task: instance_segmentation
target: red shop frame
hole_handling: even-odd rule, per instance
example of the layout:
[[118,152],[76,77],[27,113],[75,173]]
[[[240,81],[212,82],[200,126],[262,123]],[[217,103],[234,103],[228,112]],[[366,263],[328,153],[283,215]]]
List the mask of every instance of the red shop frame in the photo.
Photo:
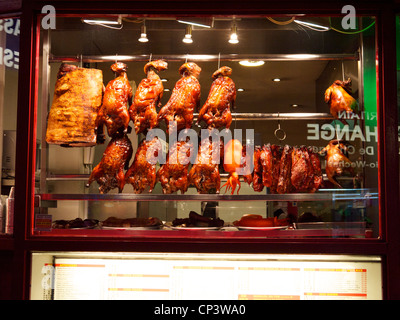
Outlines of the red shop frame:
[[318,1],[295,2],[291,1],[272,2],[268,1],[191,1],[189,6],[187,1],[68,1],[23,1],[21,21],[21,33],[17,136],[18,147],[15,198],[15,222],[13,243],[14,259],[13,299],[29,299],[31,251],[98,251],[100,247],[102,251],[163,252],[284,253],[379,255],[383,260],[383,299],[400,299],[400,234],[397,229],[400,224],[399,201],[398,115],[397,106],[395,24],[395,4],[391,1],[357,1],[353,4],[357,9],[357,14],[367,14],[377,16],[377,43],[378,119],[379,140],[378,144],[380,167],[379,171],[380,239],[302,239],[290,240],[282,239],[240,240],[184,239],[177,240],[140,238],[119,240],[99,238],[54,238],[48,239],[31,236],[34,201],[34,189],[36,125],[36,93],[38,84],[39,46],[39,15],[44,5],[53,5],[59,14],[78,15],[84,13],[97,14],[126,12],[141,15],[169,15],[173,14],[190,15],[278,15],[298,13],[315,14],[338,14],[345,3],[322,3]]

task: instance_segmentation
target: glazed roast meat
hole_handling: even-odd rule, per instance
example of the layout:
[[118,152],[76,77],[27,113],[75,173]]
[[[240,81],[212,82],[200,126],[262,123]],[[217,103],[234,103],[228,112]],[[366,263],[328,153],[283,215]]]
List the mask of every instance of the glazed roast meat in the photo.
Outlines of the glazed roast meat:
[[93,170],[88,180],[87,187],[89,187],[92,182],[96,180],[99,185],[99,192],[102,194],[107,193],[114,188],[118,188],[118,192],[122,192],[125,182],[124,168],[131,159],[133,151],[131,142],[125,133],[119,133],[114,135],[104,151],[103,156],[100,162]]
[[268,144],[260,147],[256,145],[253,158],[254,164],[254,171],[250,174],[245,175],[244,178],[247,183],[252,185],[255,191],[261,192],[267,186],[272,194],[280,194],[296,192],[316,192],[322,185],[322,174],[321,165],[318,153],[313,152],[312,148],[304,146],[296,147],[292,147],[288,145],[282,146],[272,144]]
[[183,141],[176,141],[172,146],[169,151],[167,158],[166,163],[161,166],[157,173],[157,180],[160,181],[162,188],[164,194],[169,194],[180,190],[182,195],[187,191],[189,183],[188,180],[188,170],[190,163],[190,161],[192,146],[189,142]]
[[325,102],[330,106],[330,112],[334,118],[338,119],[339,112],[346,111],[344,112],[350,113],[356,110],[357,106],[357,102],[351,95],[352,90],[351,87],[351,79],[349,78],[345,81],[336,80],[325,92]]
[[325,169],[328,180],[333,183],[336,187],[343,188],[337,180],[337,177],[343,176],[345,174],[352,176],[354,176],[354,172],[351,162],[347,156],[347,148],[346,144],[342,141],[338,140],[331,140],[327,146],[323,149],[322,149],[320,153],[325,156],[326,162],[326,167]]
[[101,128],[105,125],[109,136],[111,137],[118,131],[127,133],[130,118],[128,108],[132,101],[132,89],[129,83],[127,75],[127,68],[126,64],[119,62],[112,64],[111,69],[117,76],[117,77],[108,83],[105,89],[102,105],[99,112],[98,121],[98,127]]
[[198,149],[198,154],[195,162],[189,172],[189,183],[195,186],[199,194],[203,194],[210,193],[214,191],[214,193],[220,193],[220,181],[219,165],[220,152],[212,152],[221,148],[220,141],[214,141],[208,137],[202,140]]
[[323,184],[323,179],[319,154],[313,151],[311,147],[308,147],[308,151],[311,165],[312,169],[313,178],[311,180],[308,189],[308,191],[313,193],[314,192],[318,190]]
[[158,157],[158,154],[161,150],[161,143],[157,137],[152,138],[154,139],[149,140],[143,139],[140,143],[137,149],[133,162],[127,171],[125,175],[125,182],[132,185],[134,193],[138,194],[143,192],[148,188],[149,193],[150,191],[151,193],[156,183],[156,165],[157,161],[154,159]]
[[54,144],[71,147],[76,146],[91,146],[96,145],[97,137],[97,115],[102,102],[103,86],[103,75],[101,70],[84,68],[79,68],[73,65],[66,64],[62,64],[58,72],[53,99],[47,121],[46,142],[50,144]]
[[198,80],[201,70],[201,68],[196,64],[192,62],[189,62],[182,65],[179,70],[181,77],[176,83],[169,100],[161,109],[158,115],[158,121],[165,120],[167,127],[167,134],[170,130],[169,123],[172,121],[176,121],[177,131],[187,128],[187,129],[191,128],[193,121],[193,112],[198,109],[200,98],[200,84]]
[[197,122],[198,123],[203,120],[209,128],[218,128],[222,127],[229,128],[232,121],[231,108],[233,109],[236,97],[236,91],[235,84],[229,76],[232,74],[232,68],[224,66],[215,71],[213,75],[212,74],[213,83],[212,83],[208,97],[204,105],[200,110]]
[[134,124],[136,134],[144,132],[155,127],[159,124],[157,119],[158,115],[156,107],[160,107],[161,102],[160,102],[163,95],[164,88],[161,80],[157,72],[167,69],[168,63],[162,60],[156,60],[145,64],[144,71],[147,77],[140,82],[135,93],[133,101],[129,109],[130,118]]
[[311,164],[308,150],[306,146],[302,146],[300,147],[294,147],[291,154],[292,158],[291,177],[291,183],[294,188],[299,191],[305,191],[309,189],[310,183],[314,177],[313,176],[313,168]]
[[282,154],[279,165],[279,173],[278,184],[276,190],[277,193],[282,194],[291,192],[291,175],[292,159],[291,157],[292,149],[289,145],[285,145],[282,151]]

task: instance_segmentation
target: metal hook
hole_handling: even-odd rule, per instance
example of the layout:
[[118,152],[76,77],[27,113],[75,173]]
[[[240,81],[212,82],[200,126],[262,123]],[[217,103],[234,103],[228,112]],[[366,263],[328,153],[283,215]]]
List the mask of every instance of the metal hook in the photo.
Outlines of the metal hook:
[[[282,129],[281,129],[279,117],[279,111],[278,113],[278,127],[274,132],[275,137],[279,140],[282,141],[286,139],[286,132]],[[279,134],[277,133],[281,133],[282,135],[281,137],[277,135]]]

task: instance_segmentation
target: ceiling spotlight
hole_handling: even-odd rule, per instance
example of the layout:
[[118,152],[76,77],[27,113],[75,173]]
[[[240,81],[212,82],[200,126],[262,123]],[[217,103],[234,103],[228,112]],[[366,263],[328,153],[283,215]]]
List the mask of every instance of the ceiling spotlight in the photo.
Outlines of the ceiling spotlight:
[[241,92],[246,91],[242,88],[238,88],[237,91],[239,92]]
[[275,82],[279,82],[282,80],[279,78],[275,78],[271,80]]
[[294,108],[296,108],[300,106],[297,104],[294,104],[290,105]]
[[240,43],[239,42],[237,34],[237,28],[235,23],[232,25],[230,39],[229,38],[229,43],[234,44]]
[[147,42],[149,41],[147,37],[146,28],[145,22],[143,20],[143,25],[141,27],[141,35],[139,39],[137,40],[140,42]]
[[192,37],[192,27],[193,26],[189,25],[186,27],[186,31],[185,36],[182,41],[185,43],[191,43],[193,42]]
[[243,60],[239,62],[240,65],[250,67],[260,66],[264,65],[265,62],[261,60],[255,60],[257,61],[251,60]]

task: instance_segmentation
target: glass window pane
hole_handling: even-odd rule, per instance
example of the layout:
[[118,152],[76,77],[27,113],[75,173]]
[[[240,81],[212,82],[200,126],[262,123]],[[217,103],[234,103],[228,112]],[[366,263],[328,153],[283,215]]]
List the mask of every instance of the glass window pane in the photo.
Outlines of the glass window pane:
[[[119,17],[105,16],[102,22],[67,17],[57,17],[57,29],[41,31],[43,54],[38,116],[38,135],[41,145],[41,162],[38,189],[41,198],[40,207],[36,208],[35,234],[56,235],[87,235],[121,237],[240,237],[247,238],[340,237],[363,238],[379,236],[376,67],[375,58],[375,21],[373,17],[357,17],[357,30],[342,30],[339,18],[299,16],[282,25],[287,18],[231,17],[195,17],[184,23],[175,17],[165,18]],[[195,156],[206,156],[205,135],[214,127],[217,139],[224,136],[225,150],[217,147],[212,150],[220,151],[219,164],[199,166]],[[166,166],[167,155],[171,155],[176,138],[189,149],[188,166]],[[157,134],[159,145],[158,163],[153,165],[144,151],[150,140],[149,132]],[[241,159],[230,166],[223,163],[233,152]],[[156,91],[156,83],[162,83],[162,95],[147,91],[145,84]],[[175,134],[168,120],[176,120],[179,131]],[[123,171],[113,170],[110,162],[121,165]],[[147,161],[134,161],[142,153]],[[239,148],[227,142],[236,138]],[[147,106],[147,112],[140,116],[142,106]],[[227,90],[233,80],[235,91]],[[164,60],[167,69],[156,62]],[[158,124],[152,127],[152,119],[158,119]],[[179,100],[185,94],[191,100]],[[146,35],[148,42],[138,41]],[[121,153],[115,158],[111,150]],[[148,186],[156,178],[154,188]],[[119,105],[116,97],[123,98]]]
[[19,38],[20,18],[8,18],[6,19],[0,19],[0,119],[1,123],[0,132],[0,150],[2,157],[1,170],[2,168],[1,187],[0,212],[0,234],[4,233],[9,234],[13,234],[13,196],[15,180],[16,131],[17,113],[18,83],[19,55]]

